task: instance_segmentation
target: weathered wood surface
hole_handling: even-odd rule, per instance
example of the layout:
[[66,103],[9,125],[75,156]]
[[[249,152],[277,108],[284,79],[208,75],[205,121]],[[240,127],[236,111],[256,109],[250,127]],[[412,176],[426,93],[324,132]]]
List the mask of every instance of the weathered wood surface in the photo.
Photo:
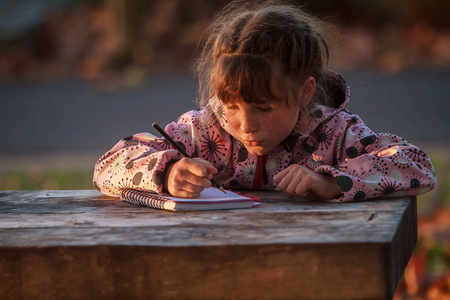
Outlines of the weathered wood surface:
[[0,191],[0,294],[7,299],[247,299],[388,299],[392,297],[417,240],[416,202],[414,198],[402,198],[350,203],[313,202],[300,199],[289,199],[276,192],[252,192],[247,194],[260,197],[262,205],[253,209],[197,212],[170,212],[151,209],[104,196],[93,190],[79,191]]

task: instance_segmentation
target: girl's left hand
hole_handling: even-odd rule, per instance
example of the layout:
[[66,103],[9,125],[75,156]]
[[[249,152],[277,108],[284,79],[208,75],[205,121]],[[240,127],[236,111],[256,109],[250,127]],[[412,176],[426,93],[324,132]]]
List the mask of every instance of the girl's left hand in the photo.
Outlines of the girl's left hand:
[[293,164],[274,176],[274,180],[282,192],[289,197],[301,197],[309,199],[320,199],[327,200],[337,198],[341,193],[341,189],[337,182],[337,180],[333,177],[317,173],[304,166]]

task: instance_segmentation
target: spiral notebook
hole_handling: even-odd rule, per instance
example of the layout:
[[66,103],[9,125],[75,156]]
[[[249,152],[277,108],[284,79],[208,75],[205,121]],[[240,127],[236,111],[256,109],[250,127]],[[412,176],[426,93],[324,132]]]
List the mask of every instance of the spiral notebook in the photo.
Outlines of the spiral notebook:
[[132,189],[123,189],[120,194],[121,199],[135,204],[147,206],[152,208],[173,211],[213,210],[250,208],[255,205],[259,205],[260,203],[249,197],[244,196],[227,190],[225,194],[216,188],[210,186],[210,188],[203,190],[198,198],[192,199],[180,198],[156,194],[151,192]]

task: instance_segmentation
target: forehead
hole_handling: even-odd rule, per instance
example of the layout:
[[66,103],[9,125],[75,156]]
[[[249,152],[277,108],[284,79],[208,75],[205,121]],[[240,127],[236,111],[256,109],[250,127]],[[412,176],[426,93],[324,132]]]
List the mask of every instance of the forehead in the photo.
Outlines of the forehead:
[[277,68],[277,64],[270,61],[263,57],[252,55],[226,55],[217,59],[212,78],[214,93],[223,103],[233,102],[238,99],[247,103],[252,103],[257,104],[278,102],[283,101],[288,102],[288,95],[290,92],[287,84],[288,78]]
[[265,101],[251,102],[245,101],[241,98],[236,97],[229,101],[223,103],[228,106],[232,106],[249,107],[253,107],[268,106],[279,107],[283,102],[275,100],[276,101],[271,101],[268,99],[263,100]]
[[298,112],[300,108],[298,104],[291,101],[289,104],[288,102],[275,100],[276,101],[268,101],[252,102],[250,103],[242,100],[242,99],[237,98],[232,101],[222,103],[227,108],[231,108],[235,106],[240,109],[257,108],[269,108],[269,107],[273,108],[279,113],[284,114],[290,112]]
[[261,88],[257,85],[253,86],[248,89],[239,90],[239,92],[232,92],[224,91],[220,92],[216,95],[219,100],[225,104],[235,104],[255,106],[264,105],[273,105],[277,107],[290,107],[288,106],[296,107],[299,101],[294,97],[295,93],[287,88],[286,84],[280,84],[278,80],[273,80],[271,85],[267,85]]

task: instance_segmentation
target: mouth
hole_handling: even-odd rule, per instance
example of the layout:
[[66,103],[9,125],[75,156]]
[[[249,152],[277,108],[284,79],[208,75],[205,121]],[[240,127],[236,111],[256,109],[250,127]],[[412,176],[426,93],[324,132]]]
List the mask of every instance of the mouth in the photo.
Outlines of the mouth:
[[261,141],[249,140],[243,140],[244,144],[250,146],[260,146],[262,142]]

